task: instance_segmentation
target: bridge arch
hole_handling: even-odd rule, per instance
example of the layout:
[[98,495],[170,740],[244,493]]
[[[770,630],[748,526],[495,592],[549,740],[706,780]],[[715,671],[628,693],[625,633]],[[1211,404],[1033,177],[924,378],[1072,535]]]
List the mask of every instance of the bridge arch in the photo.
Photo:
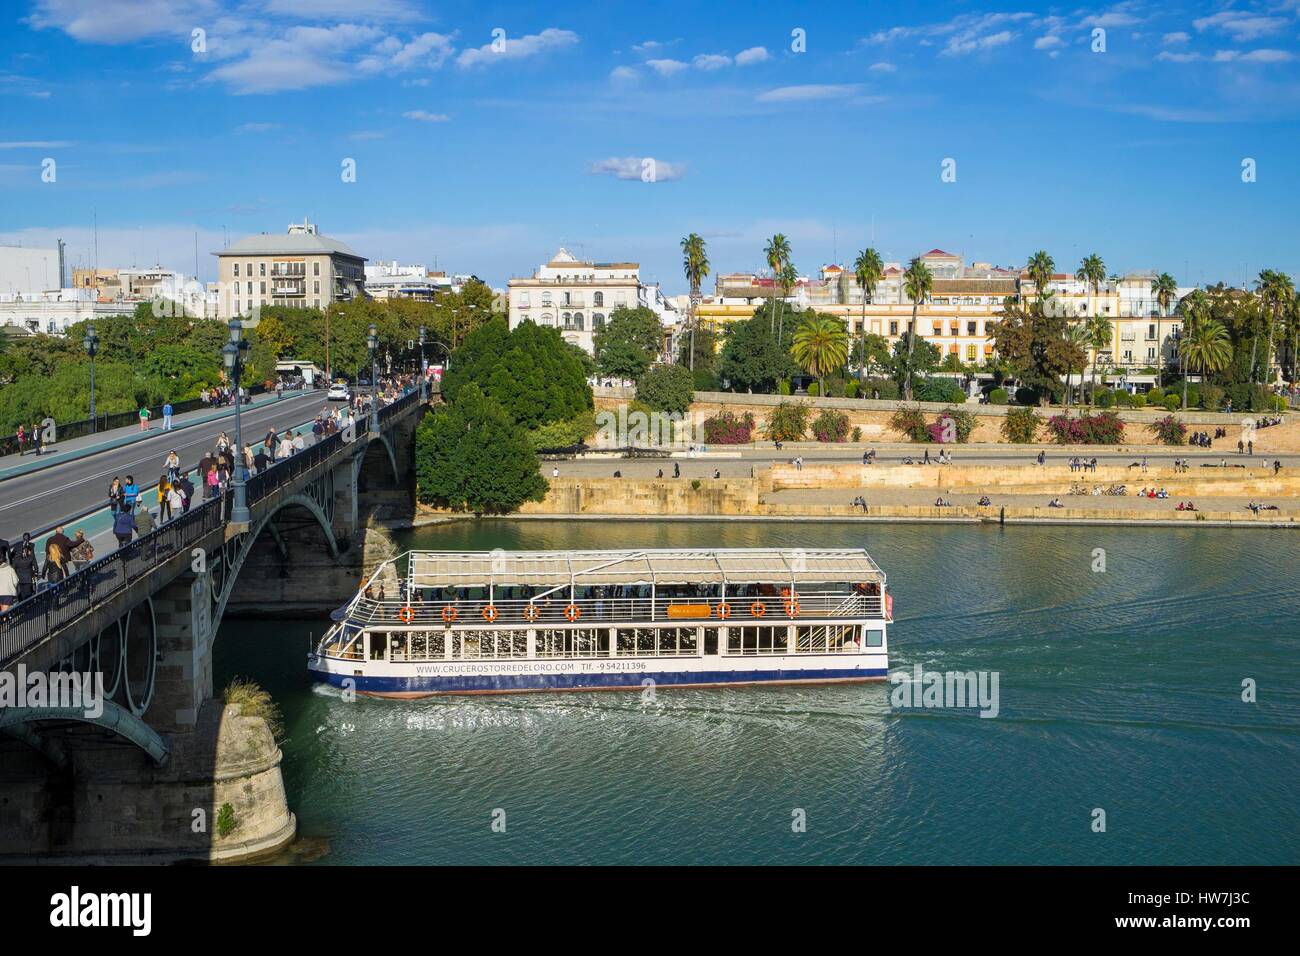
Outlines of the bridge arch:
[[111,732],[134,745],[147,754],[156,766],[163,766],[168,760],[170,749],[163,737],[142,719],[123,707],[109,700],[103,700],[101,714],[90,716],[83,707],[25,707],[0,709],[0,730],[16,731],[13,736],[39,749],[57,763],[61,760],[59,750],[49,750],[43,743],[44,738],[32,728],[32,724],[52,721],[85,723]]

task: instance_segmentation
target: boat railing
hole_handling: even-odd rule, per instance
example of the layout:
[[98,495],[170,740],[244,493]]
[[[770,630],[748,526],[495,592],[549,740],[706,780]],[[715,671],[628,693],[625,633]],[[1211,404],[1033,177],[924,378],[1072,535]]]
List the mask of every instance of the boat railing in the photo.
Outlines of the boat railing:
[[389,625],[396,627],[488,626],[535,627],[646,622],[689,625],[702,623],[720,625],[728,621],[797,620],[804,618],[876,618],[884,616],[883,598],[879,594],[810,591],[770,596],[709,596],[601,597],[579,598],[572,601],[558,593],[535,601],[523,599],[490,600],[486,597],[471,599],[358,599],[350,612],[349,623],[362,626]]

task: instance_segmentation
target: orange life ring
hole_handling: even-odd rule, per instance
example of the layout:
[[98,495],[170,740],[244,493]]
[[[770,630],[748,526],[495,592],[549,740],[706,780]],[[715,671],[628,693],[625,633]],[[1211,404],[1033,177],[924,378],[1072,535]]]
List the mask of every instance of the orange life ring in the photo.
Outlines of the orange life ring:
[[457,608],[451,605],[445,605],[442,609],[441,614],[442,620],[447,623],[454,622],[458,617],[458,612]]
[[570,622],[575,622],[581,615],[581,610],[574,604],[570,604],[565,608],[564,615]]
[[800,610],[800,606],[797,594],[791,591],[783,598],[783,602],[787,616],[790,617],[798,616]]
[[485,621],[492,623],[498,618],[498,611],[494,606],[489,604],[482,609],[481,614]]
[[724,601],[714,607],[714,611],[717,617],[724,620],[728,618],[731,612],[728,604]]
[[408,605],[400,608],[398,612],[398,616],[401,621],[408,624],[412,622],[415,615],[412,607]]
[[765,605],[760,601],[755,600],[751,605],[750,610],[753,617],[760,618],[764,616],[766,612]]
[[530,622],[536,621],[538,619],[540,612],[538,608],[533,604],[528,604],[523,612],[524,618]]

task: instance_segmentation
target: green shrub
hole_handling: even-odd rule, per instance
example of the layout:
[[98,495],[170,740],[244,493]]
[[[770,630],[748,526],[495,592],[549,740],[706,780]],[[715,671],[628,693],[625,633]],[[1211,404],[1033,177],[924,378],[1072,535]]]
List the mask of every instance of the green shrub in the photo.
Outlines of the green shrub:
[[1165,409],[1171,412],[1181,408],[1181,396],[1176,394],[1169,394],[1164,397],[1162,403]]
[[692,490],[697,491],[701,490],[702,484],[701,479],[696,478],[691,481],[691,486]]
[[1016,389],[1015,400],[1017,404],[1030,407],[1037,407],[1040,403],[1040,399],[1043,393],[1039,389],[1029,386],[1023,386]]
[[1218,386],[1203,384],[1200,388],[1200,399],[1197,404],[1204,409],[1215,411],[1222,407],[1225,396],[1225,390]]
[[858,397],[859,387],[859,383],[855,380],[850,380],[845,384],[844,393],[844,397],[849,398],[854,398]]
[[814,435],[820,442],[842,442],[847,439],[850,427],[848,416],[844,412],[832,409],[823,409],[813,422],[812,429]]
[[866,380],[861,390],[862,397],[872,399],[879,398],[879,400],[897,400],[900,396],[900,389],[897,383],[891,379],[874,378]]
[[1163,404],[1164,391],[1158,386],[1153,386],[1145,395],[1146,403],[1149,405]]
[[965,390],[951,379],[934,377],[923,379],[915,383],[913,394],[914,399],[918,401],[951,403],[958,404],[965,402],[966,398]]
[[1147,397],[1142,393],[1136,393],[1130,396],[1130,406],[1135,409],[1139,409],[1145,407],[1147,403]]
[[1116,403],[1117,397],[1117,393],[1107,389],[1099,390],[1094,397],[1094,402],[1098,407],[1106,409],[1112,408]]
[[772,412],[768,420],[766,428],[768,440],[785,442],[802,440],[807,430],[809,415],[809,405],[795,402],[781,402]]
[[782,379],[778,384],[777,394],[784,396],[788,396],[792,394],[792,389],[790,381],[787,379]]
[[930,442],[930,435],[924,415],[918,407],[901,407],[893,413],[889,421],[890,427],[914,441],[919,442]]
[[236,829],[237,823],[233,806],[228,802],[222,805],[219,810],[217,815],[216,824],[217,832],[219,837],[226,837]]
[[1010,409],[1001,426],[1001,431],[1006,440],[1013,443],[1031,443],[1035,441],[1041,421],[1040,417],[1035,409],[1031,407],[1019,407]]
[[1007,390],[1001,387],[996,387],[989,392],[988,397],[989,404],[1004,405],[1008,404],[1009,396]]
[[807,385],[806,392],[809,397],[815,397],[819,396],[820,392],[819,384],[816,382],[812,382]]
[[539,449],[569,447],[583,442],[596,432],[596,416],[594,410],[589,410],[570,420],[547,423],[530,431],[529,436],[534,448]]
[[860,427],[855,426],[852,431],[851,436],[851,442],[857,443],[862,441],[862,431]]

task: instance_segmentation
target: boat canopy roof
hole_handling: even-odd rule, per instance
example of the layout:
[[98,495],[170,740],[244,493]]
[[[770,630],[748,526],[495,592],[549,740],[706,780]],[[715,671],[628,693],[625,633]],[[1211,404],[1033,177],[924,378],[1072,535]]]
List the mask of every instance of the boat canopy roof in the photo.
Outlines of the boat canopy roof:
[[409,552],[409,582],[413,587],[564,586],[655,584],[752,584],[771,583],[884,582],[885,575],[864,549],[642,549],[638,550],[580,551]]

